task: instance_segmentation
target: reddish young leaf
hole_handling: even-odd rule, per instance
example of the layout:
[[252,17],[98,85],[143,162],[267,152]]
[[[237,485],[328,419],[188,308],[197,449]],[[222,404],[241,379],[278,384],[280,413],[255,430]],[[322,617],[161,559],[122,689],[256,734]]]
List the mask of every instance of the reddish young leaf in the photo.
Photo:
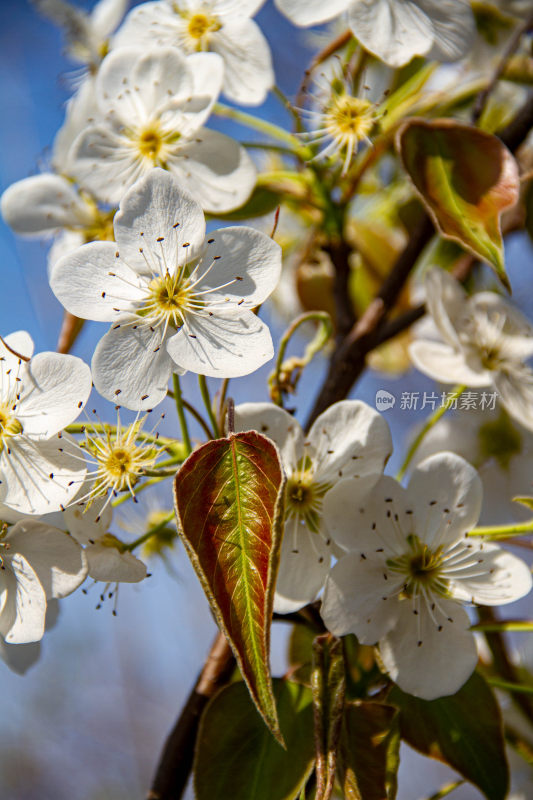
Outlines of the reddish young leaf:
[[473,127],[447,119],[432,120],[412,119],[404,124],[398,132],[397,145],[404,166],[442,235],[460,243],[463,247],[491,265],[505,285],[509,286],[505,270],[500,218],[502,212],[516,203],[519,195],[519,177],[517,164],[511,153],[496,136]]
[[175,499],[178,528],[218,623],[228,638],[252,697],[270,730],[282,742],[272,688],[269,664],[270,631],[275,583],[277,573],[282,530],[284,477],[276,446],[254,430],[211,441],[196,450],[181,467],[175,480]]

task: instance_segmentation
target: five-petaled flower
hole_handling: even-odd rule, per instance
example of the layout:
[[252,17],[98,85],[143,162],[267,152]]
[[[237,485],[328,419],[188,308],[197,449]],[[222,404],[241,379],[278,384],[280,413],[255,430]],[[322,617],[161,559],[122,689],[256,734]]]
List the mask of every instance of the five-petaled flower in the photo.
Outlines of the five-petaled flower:
[[354,633],[363,644],[378,644],[382,661],[391,678],[405,691],[427,700],[455,693],[466,681],[477,664],[477,650],[464,604],[498,605],[513,602],[529,592],[532,584],[530,569],[522,560],[481,538],[468,535],[478,520],[482,501],[482,485],[476,470],[462,458],[452,453],[440,453],[425,460],[414,470],[407,490],[390,477],[383,477],[375,486],[368,499],[359,499],[353,482],[343,481],[331,490],[324,500],[324,516],[334,538],[347,552],[334,566],[326,582],[321,613],[328,630],[337,635]]
[[156,166],[167,169],[180,180],[181,186],[193,194],[205,210],[212,212],[226,212],[243,204],[250,195],[256,180],[256,170],[245,150],[237,141],[223,134],[203,127],[219,94],[223,77],[223,61],[216,53],[198,53],[185,57],[173,48],[166,47],[147,51],[143,48],[120,48],[107,56],[95,79],[95,93],[99,114],[94,124],[89,124],[73,142],[68,155],[68,172],[99,200],[117,205],[134,182]]
[[533,328],[529,322],[517,309],[494,292],[480,292],[470,297],[453,277],[440,268],[433,268],[428,273],[425,280],[427,305],[442,341],[420,338],[411,343],[409,350],[411,358],[417,368],[434,379],[449,383],[462,384],[472,387],[492,387],[498,394],[499,399],[511,416],[528,429],[533,429],[533,370],[523,362],[533,356]]
[[239,430],[255,429],[272,439],[278,446],[287,479],[285,502],[285,530],[276,589],[275,608],[278,613],[288,613],[314,601],[322,588],[330,567],[334,543],[323,517],[322,508],[328,492],[338,481],[346,478],[360,496],[371,489],[381,476],[392,449],[389,427],[381,415],[363,402],[349,400],[336,403],[318,417],[306,437],[297,421],[284,409],[269,403],[246,403],[236,407],[236,424]]
[[114,322],[97,347],[92,360],[93,377],[96,388],[105,397],[131,409],[149,409],[164,399],[171,373],[190,370],[204,375],[224,378],[245,375],[257,369],[274,355],[269,329],[251,310],[269,296],[279,280],[281,262],[280,247],[264,234],[247,227],[228,227],[205,235],[205,218],[199,205],[168,172],[155,168],[125,195],[114,221],[116,243],[96,242],[88,244],[55,264],[51,276],[51,288],[68,311],[82,318]]

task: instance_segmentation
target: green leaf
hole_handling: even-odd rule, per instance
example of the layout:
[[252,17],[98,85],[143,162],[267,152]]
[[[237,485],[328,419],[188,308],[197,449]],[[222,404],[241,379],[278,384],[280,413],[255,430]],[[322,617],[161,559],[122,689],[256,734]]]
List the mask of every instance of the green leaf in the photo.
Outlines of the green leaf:
[[315,800],[330,800],[334,789],[337,756],[343,717],[345,690],[345,672],[342,641],[329,634],[317,636],[313,644],[313,663],[311,677],[311,684],[313,699],[315,744],[316,754],[316,791]]
[[489,800],[504,800],[508,790],[509,776],[499,707],[488,685],[479,674],[475,673],[456,695],[429,701],[424,701],[404,693],[394,686],[387,699],[400,709],[400,727],[402,737],[413,747],[426,755],[445,762],[478,787]]
[[379,703],[362,701],[346,704],[338,762],[340,783],[346,800],[392,800],[396,797],[400,738],[399,733],[397,708]]
[[254,431],[250,431],[211,441],[194,451],[178,472],[175,483],[175,504],[179,531],[220,627],[227,636],[251,695],[267,725],[275,736],[282,742],[272,690],[269,663],[270,635],[274,589],[278,566],[282,532],[284,477],[277,449],[270,440]]
[[314,759],[312,698],[309,688],[277,678],[274,682],[274,690],[286,747],[285,751],[273,740],[260,721],[242,682],[230,685],[217,694],[206,708],[201,723],[194,767],[195,800],[294,800],[304,787],[313,767]]
[[241,221],[258,217],[264,216],[272,212],[282,203],[283,199],[281,194],[265,187],[257,186],[250,197],[243,206],[230,212],[224,213],[218,213],[212,216],[216,218],[229,221]]
[[461,124],[449,119],[433,120],[413,119],[404,124],[398,132],[397,145],[404,166],[442,235],[459,243],[474,255],[492,266],[503,283],[509,287],[504,265],[504,256],[500,222],[502,212],[516,203],[519,195],[519,177],[517,164],[511,153],[497,137],[468,125]]
[[291,668],[291,679],[309,686],[311,685],[312,655],[312,647],[316,634],[308,625],[297,624],[293,626],[289,639],[288,652],[288,662]]

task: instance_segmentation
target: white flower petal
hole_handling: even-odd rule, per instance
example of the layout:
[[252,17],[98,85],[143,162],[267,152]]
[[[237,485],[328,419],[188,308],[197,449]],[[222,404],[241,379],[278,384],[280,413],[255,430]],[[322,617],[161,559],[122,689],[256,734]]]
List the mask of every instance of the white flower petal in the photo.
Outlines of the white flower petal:
[[331,548],[327,546],[321,537],[304,529],[299,531],[296,535],[296,541],[289,533],[290,523],[287,524],[282,545],[281,555],[274,602],[274,610],[278,613],[284,614],[293,612],[314,601],[324,585],[331,564]]
[[[85,545],[92,543],[107,533],[111,524],[113,513],[113,506],[107,502],[107,497],[96,497],[87,508],[87,505],[72,504],[62,512],[63,523],[68,531],[80,544]],[[84,497],[91,488],[91,481],[87,481],[78,492],[79,497]]]
[[6,540],[10,546],[10,553],[20,553],[31,566],[38,578],[47,598],[62,598],[72,593],[84,580],[87,574],[87,565],[83,550],[73,537],[62,531],[58,530],[39,520],[26,519],[17,523],[10,530]]
[[186,59],[186,64],[191,76],[193,85],[190,100],[184,102],[180,109],[181,116],[187,121],[189,130],[196,130],[206,122],[221,91],[224,78],[224,63],[221,57],[215,53],[207,53],[203,52],[189,55]]
[[445,62],[458,60],[466,55],[473,42],[476,32],[475,22],[471,7],[470,0],[417,0],[420,6],[430,19],[433,29],[433,45],[428,54],[427,58]]
[[497,372],[494,376],[494,387],[502,404],[511,416],[524,427],[533,431],[533,372],[525,365],[516,366],[513,370]]
[[414,340],[409,347],[409,355],[415,367],[425,374],[434,379],[446,383],[463,384],[470,387],[481,387],[491,385],[493,378],[491,372],[482,368],[476,369],[474,365],[470,366],[467,362],[465,354],[452,348],[448,344],[426,340]]
[[214,213],[224,213],[240,207],[250,196],[256,181],[256,168],[243,147],[235,140],[216,131],[201,128],[196,134],[193,141],[183,141],[176,155],[168,158],[168,168],[178,179],[183,187],[193,195],[205,210]]
[[128,7],[128,0],[99,0],[94,7],[91,13],[91,21],[94,29],[101,38],[106,37],[114,31],[121,21]]
[[264,100],[275,81],[270,48],[258,25],[252,19],[244,18],[227,19],[222,28],[211,36],[210,47],[224,58],[224,93],[230,99],[239,104],[260,105]]
[[380,654],[389,675],[403,691],[426,700],[431,700],[456,693],[464,684],[475,669],[478,657],[474,637],[469,630],[469,619],[465,611],[454,601],[439,599],[439,611],[435,612],[436,625],[423,604],[418,615],[413,614],[412,600],[405,600],[400,603],[401,611],[394,626],[380,643]]
[[349,24],[354,34],[365,48],[389,65],[397,68],[407,63],[416,55],[424,55],[429,51],[433,43],[434,34],[431,20],[424,12],[416,0],[353,0],[349,9]]
[[80,247],[85,244],[85,235],[80,231],[64,231],[55,237],[47,255],[47,274],[50,281],[54,266],[60,259],[75,252]]
[[124,327],[112,327],[97,345],[91,362],[94,384],[98,392],[107,399],[133,410],[144,410],[153,408],[165,398],[171,373],[176,370],[165,348],[165,343],[161,341],[161,333],[157,331],[153,332],[145,326],[140,326],[135,329],[129,324]]
[[[244,298],[248,307],[254,307],[264,302],[277,286],[281,273],[281,247],[264,233],[248,227],[239,226],[219,229],[210,233],[204,254],[197,273],[199,280],[198,290],[214,289],[208,296],[210,302],[225,302],[227,297],[237,302]],[[226,288],[216,291],[218,286]]]
[[[532,587],[532,577],[530,567],[522,560],[494,544],[473,539],[468,542],[472,548],[471,552],[476,558],[476,562],[473,567],[455,570],[450,576],[454,580],[451,590],[453,597],[463,601],[492,606],[514,602],[528,594]],[[480,571],[478,575],[471,574]]]
[[83,221],[90,221],[90,216],[87,206],[71,183],[61,176],[49,173],[28,177],[9,186],[3,194],[1,200],[1,210],[4,220],[16,233],[37,236],[61,228],[80,225]]
[[271,336],[268,328],[253,312],[245,310],[236,315],[225,317],[220,314],[212,317],[194,316],[187,314],[186,326],[182,327],[178,333],[166,341],[167,352],[179,367],[210,377],[229,378],[250,374],[272,358],[274,353]]
[[171,273],[179,266],[197,257],[204,245],[205,231],[205,219],[200,205],[182,186],[176,178],[160,168],[154,168],[131,188],[121,200],[120,209],[114,219],[115,235],[121,259],[141,274],[149,274],[146,257],[152,265],[152,269],[156,274],[166,272],[167,266]]
[[49,352],[36,354],[28,365],[27,374],[22,383],[22,392],[17,411],[17,417],[22,424],[25,435],[34,438],[50,438],[77,418],[88,398],[92,388],[92,381],[89,367],[80,358],[70,355]]
[[295,24],[301,26],[308,26],[320,24],[332,19],[346,10],[350,7],[352,0],[330,0],[326,3],[322,0],[275,0],[275,3],[279,10],[284,14]]
[[414,511],[414,531],[422,542],[434,549],[453,544],[476,525],[481,511],[483,491],[481,481],[477,472],[469,463],[459,456],[450,452],[442,452],[429,457],[419,464],[412,473],[407,492],[408,500]]
[[392,451],[392,440],[389,428],[384,418],[367,404],[357,400],[345,400],[334,404],[317,418],[312,427],[307,438],[318,461],[318,465],[315,473],[317,481],[334,482],[342,478],[350,478],[372,474],[378,480]]
[[138,179],[151,170],[151,162],[141,161],[132,150],[130,140],[116,127],[102,123],[97,125],[91,125],[81,132],[72,144],[69,161],[71,173],[83,187],[89,191],[101,202],[117,206],[125,192]]
[[[34,351],[34,343],[30,335],[25,331],[17,331],[3,337],[4,341],[12,350],[26,358],[31,358]],[[2,357],[5,359],[14,358],[14,363],[18,363],[18,358],[8,351],[0,341],[0,346]]]
[[64,123],[55,136],[53,148],[52,161],[54,169],[67,175],[71,175],[70,150],[73,143],[79,134],[89,125],[93,124],[100,115],[98,110],[95,92],[95,81],[93,75],[88,75],[84,80],[74,96],[68,101],[66,111]]
[[384,557],[400,555],[406,550],[406,538],[412,527],[413,508],[410,504],[405,489],[396,481],[388,476],[381,477],[376,481],[376,476],[371,474],[356,480],[350,478],[340,481],[325,495],[323,510],[325,524],[335,542],[345,550],[367,556],[376,553],[384,552]]
[[44,590],[35,572],[25,558],[21,554],[17,553],[9,558],[4,577],[7,587],[7,596],[5,604],[0,614],[0,633],[5,639],[8,644],[21,644],[40,640],[44,634],[46,610],[46,598]]
[[160,48],[146,52],[145,48],[123,47],[113,51],[105,58],[99,71],[96,83],[96,90],[98,102],[102,112],[117,117],[121,122],[127,125],[139,126],[170,101],[188,98],[192,91],[192,81],[188,71],[185,58],[174,48]]
[[17,511],[28,514],[44,514],[59,510],[60,506],[67,506],[77,493],[86,473],[86,469],[75,452],[75,448],[69,444],[69,438],[65,433],[60,436],[49,440],[33,441],[22,436],[12,437],[0,456],[0,501]]
[[452,276],[443,269],[432,267],[426,274],[424,284],[427,308],[444,341],[457,351],[460,347],[457,329],[466,312],[467,295],[460,283]]
[[141,581],[146,577],[146,566],[130,552],[121,553],[115,548],[97,543],[86,547],[86,553],[90,577],[97,581],[102,581],[106,583],[113,583],[117,582],[134,583]]
[[[328,630],[338,636],[354,633],[363,644],[374,644],[389,632],[395,624],[399,613],[399,603],[393,592],[401,587],[401,578],[394,578],[384,567],[384,560],[373,555],[365,557],[354,553],[341,557],[331,571],[326,582],[320,613]],[[390,577],[387,581],[383,578],[386,574]]]
[[469,311],[473,316],[487,319],[497,332],[495,337],[499,341],[502,352],[509,361],[515,359],[519,361],[530,358],[533,354],[533,327],[529,321],[520,311],[494,292],[478,292],[469,299]]
[[135,309],[139,301],[145,297],[146,292],[140,288],[137,275],[116,255],[118,251],[116,242],[91,242],[80,247],[77,251],[62,258],[51,268],[50,283],[53,292],[65,308],[76,316],[97,321],[112,321],[117,319],[119,313],[116,309],[127,311]]
[[284,467],[289,474],[293,471],[304,454],[304,434],[297,420],[285,410],[278,406],[271,403],[244,403],[235,406],[235,426],[237,431],[255,430],[271,439],[278,447]]

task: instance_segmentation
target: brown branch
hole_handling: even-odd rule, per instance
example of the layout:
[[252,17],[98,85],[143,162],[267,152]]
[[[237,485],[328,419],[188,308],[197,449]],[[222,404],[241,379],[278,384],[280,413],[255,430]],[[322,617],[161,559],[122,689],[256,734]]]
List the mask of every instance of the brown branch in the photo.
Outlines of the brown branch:
[[334,239],[323,250],[329,255],[334,268],[334,276],[333,295],[335,304],[336,320],[336,331],[337,341],[342,341],[352,328],[355,323],[356,319],[348,285],[351,271],[349,259],[352,249],[344,239]]
[[212,647],[204,667],[184,708],[165,744],[147,800],[179,800],[185,790],[192,767],[196,738],[201,715],[210,698],[214,695],[216,691],[227,683],[234,669],[235,661],[230,647],[224,635],[219,633]]
[[307,423],[308,428],[315,419],[333,403],[346,397],[365,366],[366,355],[377,345],[378,329],[388,312],[394,305],[415,263],[434,233],[433,226],[429,216],[425,215],[413,233],[405,249],[403,250],[377,296],[371,302],[359,320],[344,339],[333,356],[325,382],[313,408]]
[[69,353],[83,327],[85,321],[73,315],[69,312],[65,310],[57,344],[57,352],[64,354]]

